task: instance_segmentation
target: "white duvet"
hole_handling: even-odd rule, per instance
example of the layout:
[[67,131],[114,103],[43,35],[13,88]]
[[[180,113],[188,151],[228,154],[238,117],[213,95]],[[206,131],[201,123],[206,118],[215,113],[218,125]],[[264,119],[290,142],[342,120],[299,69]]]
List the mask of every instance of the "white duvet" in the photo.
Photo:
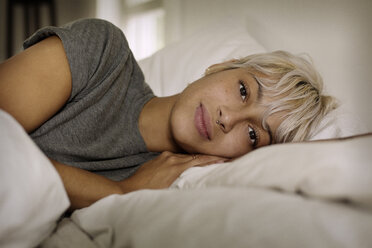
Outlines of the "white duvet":
[[70,219],[65,219],[59,226],[56,233],[44,242],[44,246],[74,247],[78,246],[99,247],[279,247],[372,247],[372,172],[370,147],[372,147],[372,136],[339,141],[315,142],[279,145],[275,145],[257,150],[233,162],[189,169],[167,190],[143,190],[124,195],[113,195],[104,199],[85,209],[75,211]]

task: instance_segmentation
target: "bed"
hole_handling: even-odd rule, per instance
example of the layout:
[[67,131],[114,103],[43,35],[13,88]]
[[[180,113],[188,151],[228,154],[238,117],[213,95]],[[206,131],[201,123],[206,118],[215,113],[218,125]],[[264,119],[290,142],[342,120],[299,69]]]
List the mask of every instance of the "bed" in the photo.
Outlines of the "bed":
[[[328,115],[311,142],[274,145],[259,149],[233,161],[226,163],[188,169],[166,190],[143,190],[124,195],[112,195],[97,202],[90,207],[75,211],[68,217],[62,215],[70,205],[61,181],[53,166],[14,119],[0,110],[0,247],[11,247],[217,247],[371,247],[372,243],[372,153],[372,135],[362,135],[350,138],[327,141],[321,139],[349,136],[369,132],[355,117],[341,109]],[[216,24],[205,28],[183,40],[139,62],[147,80],[157,95],[168,95],[179,91],[188,83],[201,76],[209,65],[246,54],[267,51],[243,26],[223,20],[224,25]]]

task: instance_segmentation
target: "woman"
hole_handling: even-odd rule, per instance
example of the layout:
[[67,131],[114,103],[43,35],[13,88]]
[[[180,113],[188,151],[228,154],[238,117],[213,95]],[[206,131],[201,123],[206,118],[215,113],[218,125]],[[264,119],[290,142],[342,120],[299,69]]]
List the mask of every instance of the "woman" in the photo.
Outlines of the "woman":
[[110,23],[101,20],[89,19],[75,22],[61,28],[49,27],[40,30],[27,40],[24,45],[27,49],[0,65],[0,107],[14,116],[53,163],[63,181],[71,202],[71,209],[82,208],[108,195],[116,193],[121,194],[144,188],[156,189],[167,187],[187,168],[221,162],[240,156],[254,149],[275,143],[307,140],[317,124],[335,105],[332,98],[321,95],[322,80],[310,63],[303,59],[284,52],[278,52],[254,55],[213,65],[206,70],[206,75],[188,86],[182,93],[168,97],[155,97],[145,82],[141,71],[132,55],[122,32]]

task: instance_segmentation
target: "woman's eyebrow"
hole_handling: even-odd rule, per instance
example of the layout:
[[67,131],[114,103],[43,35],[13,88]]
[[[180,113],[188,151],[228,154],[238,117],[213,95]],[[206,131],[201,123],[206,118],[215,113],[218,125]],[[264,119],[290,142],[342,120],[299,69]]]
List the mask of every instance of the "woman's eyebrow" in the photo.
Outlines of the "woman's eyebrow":
[[251,74],[258,86],[257,95],[257,102],[261,102],[259,101],[261,100],[263,95],[262,88],[262,87],[255,75]]
[[259,82],[259,81],[253,73],[248,72],[249,75],[254,79],[257,84],[258,87],[256,99],[257,99],[257,102],[261,102],[259,101],[261,100],[263,96],[262,87],[260,83]]

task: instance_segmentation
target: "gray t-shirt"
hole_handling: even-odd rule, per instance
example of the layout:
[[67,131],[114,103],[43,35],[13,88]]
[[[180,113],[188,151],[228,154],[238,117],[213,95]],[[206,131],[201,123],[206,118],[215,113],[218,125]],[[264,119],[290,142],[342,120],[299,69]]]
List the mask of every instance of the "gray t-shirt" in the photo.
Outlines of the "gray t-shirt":
[[66,25],[62,27],[47,27],[38,31],[23,43],[25,49],[49,36],[56,35],[61,39],[68,59],[72,76],[72,93],[65,106],[50,119],[30,134],[32,138],[47,156],[57,161],[97,173],[114,180],[121,180],[127,178],[137,170],[140,165],[158,155],[148,151],[139,131],[138,124],[139,115],[145,103],[154,96],[149,86],[145,83],[143,74],[129,48],[124,34],[117,27],[106,21],[94,19],[84,19]]

